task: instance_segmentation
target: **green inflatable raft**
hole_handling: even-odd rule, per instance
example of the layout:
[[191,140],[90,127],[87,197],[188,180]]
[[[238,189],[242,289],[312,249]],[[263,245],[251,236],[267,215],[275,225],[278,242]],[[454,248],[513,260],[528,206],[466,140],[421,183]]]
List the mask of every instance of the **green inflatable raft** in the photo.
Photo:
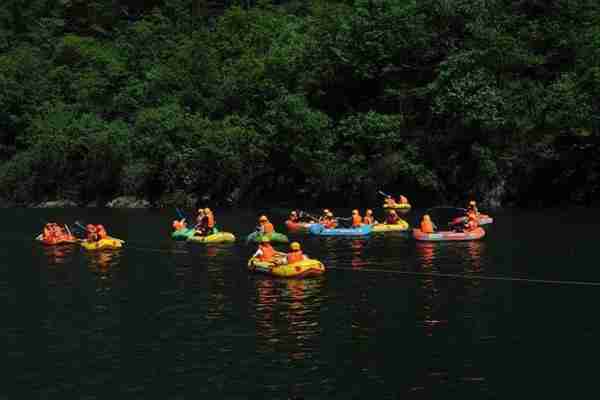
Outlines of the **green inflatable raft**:
[[194,235],[195,231],[195,229],[189,228],[183,228],[185,229],[181,229],[174,231],[171,235],[172,239],[177,240],[186,240],[190,237]]
[[246,241],[251,242],[258,243],[264,237],[268,238],[270,242],[287,243],[289,242],[288,237],[283,234],[275,232],[269,234],[263,235],[257,231],[248,235]]

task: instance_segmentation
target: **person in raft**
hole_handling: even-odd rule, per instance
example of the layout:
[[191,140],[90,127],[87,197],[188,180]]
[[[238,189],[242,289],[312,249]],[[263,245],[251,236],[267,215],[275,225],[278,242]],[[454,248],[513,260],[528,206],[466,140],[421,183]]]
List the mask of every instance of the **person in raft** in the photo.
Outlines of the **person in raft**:
[[468,202],[467,211],[466,213],[468,218],[469,213],[470,214],[474,214],[476,218],[477,217],[479,216],[479,212],[475,201],[472,200]]
[[98,240],[100,240],[108,238],[108,234],[103,225],[99,224],[101,225],[96,225],[96,231],[98,238]]
[[55,223],[48,223],[44,226],[43,231],[43,237],[46,239],[52,239],[60,237],[62,233],[60,227]]
[[398,203],[401,204],[409,204],[409,202],[407,198],[403,195],[401,195],[400,194]]
[[363,224],[371,225],[377,223],[373,215],[373,211],[371,209],[367,209],[363,218]]
[[197,211],[196,224],[195,228],[197,229],[201,226],[203,218],[204,218],[204,210],[203,208],[199,208]]
[[400,221],[400,219],[395,210],[390,210],[387,214],[385,223],[389,225],[394,225],[399,223]]
[[332,229],[336,228],[338,224],[336,219],[331,211],[327,211],[327,213],[323,219],[322,219],[321,223],[324,227],[328,229]]
[[176,231],[187,228],[187,223],[185,218],[178,220],[174,220],[172,224],[173,229]]
[[215,220],[214,215],[209,208],[204,208],[202,211],[202,218],[200,221],[200,225],[198,231],[201,236],[208,236],[215,233]]
[[295,223],[299,223],[300,222],[300,218],[297,212],[295,211],[291,211],[289,217],[288,216],[288,221]]
[[354,228],[360,228],[362,225],[362,218],[359,213],[356,209],[352,211],[351,221],[352,223],[351,227]]
[[270,241],[267,237],[262,237],[259,242],[257,251],[254,253],[253,257],[258,258],[259,261],[266,262],[274,261],[276,254],[275,249],[271,246]]
[[384,201],[384,204],[387,206],[393,206],[397,203],[391,195],[387,195]]
[[322,224],[324,224],[325,221],[328,217],[331,212],[329,209],[324,209],[322,214],[319,218],[318,222]]
[[291,264],[297,262],[307,259],[309,258],[303,254],[300,244],[297,242],[292,242],[290,245],[290,251],[291,252],[287,253],[286,260],[287,264]]
[[479,227],[477,215],[473,212],[469,212],[467,216],[467,220],[464,225],[464,230],[468,232],[476,229]]
[[89,225],[86,225],[86,239],[91,242],[94,242],[100,240],[97,230],[96,226],[91,224],[87,224]]
[[431,220],[429,215],[425,214],[422,218],[421,222],[420,223],[420,228],[421,232],[426,233],[434,233],[435,229],[438,229],[435,225]]
[[266,235],[270,234],[274,232],[274,227],[273,225],[264,214],[259,219],[259,231],[260,231],[262,235]]

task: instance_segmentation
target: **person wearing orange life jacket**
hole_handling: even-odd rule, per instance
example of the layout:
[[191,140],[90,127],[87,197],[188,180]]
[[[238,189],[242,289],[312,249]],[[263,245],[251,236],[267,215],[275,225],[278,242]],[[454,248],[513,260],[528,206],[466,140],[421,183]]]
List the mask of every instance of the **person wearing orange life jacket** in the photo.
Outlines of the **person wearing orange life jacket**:
[[214,215],[210,209],[206,207],[203,211],[204,216],[201,221],[201,229],[203,233],[203,234],[207,236],[215,233],[215,220]]
[[384,201],[384,204],[388,206],[392,206],[396,205],[396,201],[394,200],[392,196],[388,195],[387,195]]
[[373,211],[371,209],[367,209],[363,218],[363,223],[369,225],[375,224],[377,222],[374,217],[373,215]]
[[400,195],[399,198],[399,204],[409,204],[408,200],[404,195]]
[[328,217],[328,215],[332,212],[328,209],[324,209],[322,215],[319,217],[318,222],[322,224],[324,224],[324,222]]
[[50,238],[53,234],[52,228],[50,223],[46,223],[43,229],[43,238],[46,239],[50,239]]
[[187,227],[186,219],[184,218],[180,220],[174,220],[172,224],[173,228],[177,231],[177,230],[186,229]]
[[270,234],[274,232],[274,227],[273,225],[264,214],[259,219],[259,227],[261,234],[266,235]]
[[362,219],[358,211],[356,209],[352,211],[352,228],[358,228],[362,226]]
[[272,261],[276,254],[275,249],[271,246],[269,238],[262,237],[259,242],[257,251],[255,252],[254,257],[258,258],[260,262],[261,261],[266,262]]
[[467,213],[467,217],[470,214],[474,214],[475,218],[479,216],[479,212],[475,201],[471,200],[468,205],[466,215]]
[[434,233],[434,231],[437,227],[435,225],[431,220],[429,215],[425,214],[422,219],[420,223],[420,230],[424,233]]
[[466,224],[465,222],[464,229],[466,231],[472,231],[478,228],[479,227],[478,220],[478,219],[475,213],[472,212],[468,214]]
[[291,211],[289,216],[288,219],[291,222],[296,223],[300,222],[300,219],[297,212],[295,211]]
[[307,258],[307,257],[303,255],[300,244],[297,242],[292,242],[290,245],[290,252],[288,253],[287,254],[286,258],[287,264],[290,264],[301,261]]
[[99,239],[99,237],[97,233],[97,227],[91,224],[89,224],[87,225],[86,226],[87,240],[90,241],[98,241]]
[[395,210],[390,210],[387,214],[385,223],[389,225],[399,224],[400,220]]
[[204,214],[204,210],[203,208],[199,208],[197,211],[196,224],[194,228],[195,230],[196,228],[197,233],[202,234],[202,233],[201,229],[203,220],[205,215]]
[[97,225],[96,227],[97,237],[98,235],[98,240],[106,239],[108,236],[106,231],[103,225]]
[[338,224],[336,219],[334,217],[333,213],[330,211],[328,211],[322,222],[321,222],[324,227],[328,229],[332,229],[336,228]]

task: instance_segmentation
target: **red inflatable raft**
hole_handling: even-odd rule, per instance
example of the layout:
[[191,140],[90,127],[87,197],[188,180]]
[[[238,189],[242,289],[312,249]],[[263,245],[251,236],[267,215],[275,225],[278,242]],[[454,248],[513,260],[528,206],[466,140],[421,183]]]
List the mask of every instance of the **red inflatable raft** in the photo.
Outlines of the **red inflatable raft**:
[[480,227],[471,231],[465,232],[441,231],[428,234],[423,232],[419,229],[413,229],[413,236],[416,240],[421,241],[461,241],[476,240],[481,238],[485,235],[485,231]]
[[40,234],[36,239],[45,245],[53,245],[68,244],[77,243],[78,239],[71,235],[67,235],[56,237],[44,237]]
[[308,231],[310,227],[314,223],[302,222],[295,222],[288,220],[287,219],[285,223],[288,230],[297,230]]

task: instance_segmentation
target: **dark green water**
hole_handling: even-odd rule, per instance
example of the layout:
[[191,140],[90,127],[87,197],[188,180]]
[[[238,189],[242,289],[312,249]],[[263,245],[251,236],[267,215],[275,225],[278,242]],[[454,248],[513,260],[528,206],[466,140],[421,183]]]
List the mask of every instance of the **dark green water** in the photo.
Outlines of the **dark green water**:
[[[498,399],[549,396],[588,397],[594,393],[599,327],[596,315],[600,286],[484,279],[496,276],[565,281],[600,282],[597,258],[600,212],[591,210],[560,210],[502,213],[481,242],[418,244],[404,236],[391,233],[362,240],[291,235],[302,242],[305,252],[330,267],[323,279],[281,280],[249,274],[244,265],[255,247],[239,243],[212,247],[172,242],[169,238],[172,213],[159,211],[0,209],[5,228],[0,233],[0,293],[4,307],[1,342],[6,344],[2,392],[7,398],[94,398],[163,399],[190,398],[244,399],[357,399],[440,398]],[[79,247],[45,248],[32,240],[48,218],[69,223],[77,219],[106,225],[110,234],[127,241],[124,250],[89,254]],[[243,239],[254,227],[257,211],[217,211],[217,224]],[[474,275],[472,279],[432,276],[427,273]],[[277,229],[282,232],[284,215],[274,215]]]

